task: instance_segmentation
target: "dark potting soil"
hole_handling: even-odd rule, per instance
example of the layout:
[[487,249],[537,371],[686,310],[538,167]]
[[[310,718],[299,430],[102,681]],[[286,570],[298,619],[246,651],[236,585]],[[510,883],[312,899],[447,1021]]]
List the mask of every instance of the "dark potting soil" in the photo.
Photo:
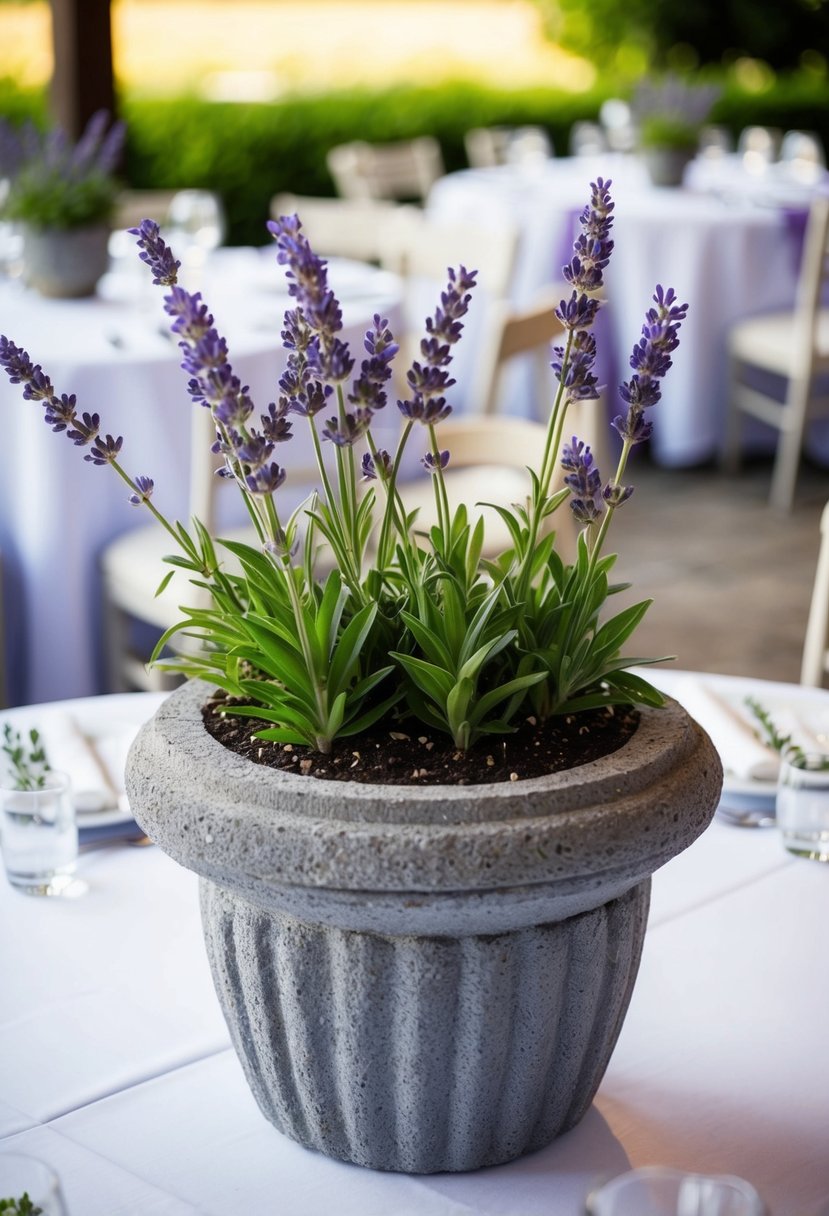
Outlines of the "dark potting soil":
[[352,738],[336,741],[330,754],[322,754],[300,745],[285,744],[254,738],[256,730],[270,725],[252,718],[233,716],[233,701],[219,694],[203,708],[205,728],[217,741],[238,754],[265,766],[319,778],[400,785],[479,784],[521,780],[579,766],[617,751],[633,734],[640,719],[637,711],[627,707],[610,707],[552,718],[541,724],[529,716],[512,735],[486,737],[465,753],[457,750],[449,737],[413,721],[390,728],[388,722]]

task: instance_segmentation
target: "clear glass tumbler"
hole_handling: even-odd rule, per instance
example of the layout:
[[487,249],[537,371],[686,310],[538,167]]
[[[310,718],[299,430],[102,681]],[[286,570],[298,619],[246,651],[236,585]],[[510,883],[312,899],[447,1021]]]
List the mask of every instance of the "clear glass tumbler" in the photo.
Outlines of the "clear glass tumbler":
[[0,1201],[5,1201],[10,1215],[14,1213],[27,1213],[33,1216],[69,1216],[57,1175],[46,1163],[36,1158],[22,1154],[0,1151]]
[[78,854],[78,834],[69,776],[65,773],[52,769],[44,774],[42,787],[35,789],[17,789],[9,777],[0,778],[0,846],[7,877],[12,886],[26,894],[52,896],[63,894],[73,883],[72,877]]
[[792,749],[783,756],[778,782],[776,808],[777,821],[785,848],[792,854],[829,863],[829,755],[821,753],[807,753]]
[[658,1166],[638,1168],[617,1177],[591,1193],[586,1202],[586,1216],[766,1216],[767,1210],[756,1190],[745,1180],[732,1176],[706,1176]]

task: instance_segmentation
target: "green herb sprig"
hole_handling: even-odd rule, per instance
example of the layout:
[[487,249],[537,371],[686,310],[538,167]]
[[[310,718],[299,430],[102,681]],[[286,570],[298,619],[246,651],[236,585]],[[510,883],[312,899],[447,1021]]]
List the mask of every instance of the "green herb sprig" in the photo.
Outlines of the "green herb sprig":
[[45,786],[46,773],[50,771],[50,766],[41,736],[35,727],[28,732],[28,747],[18,731],[14,730],[10,723],[6,723],[3,728],[3,743],[0,749],[9,761],[8,766],[16,788],[24,791],[41,789]]
[[796,766],[804,766],[806,758],[806,754],[800,746],[792,743],[792,734],[781,734],[777,728],[769,712],[756,698],[749,696],[745,698],[745,704],[759,724],[761,729],[756,732],[761,741],[781,755],[786,754],[789,761]]
[[0,1199],[0,1212],[6,1216],[43,1216],[43,1208],[34,1204],[29,1197],[28,1193],[24,1192],[18,1200],[12,1197]]

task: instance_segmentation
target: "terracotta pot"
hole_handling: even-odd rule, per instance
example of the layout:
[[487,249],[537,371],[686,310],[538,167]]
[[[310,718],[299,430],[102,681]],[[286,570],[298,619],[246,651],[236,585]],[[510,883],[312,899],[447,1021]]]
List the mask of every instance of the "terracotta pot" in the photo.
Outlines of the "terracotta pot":
[[77,298],[92,295],[99,280],[107,269],[109,228],[104,223],[75,228],[65,229],[39,229],[23,225],[23,273],[26,284],[45,296],[59,298]]
[[176,691],[138,735],[126,771],[131,805],[143,829],[174,859],[200,874],[204,930],[216,988],[244,1071],[263,1113],[281,1130],[310,1148],[373,1168],[417,1172],[468,1170],[503,1162],[544,1145],[584,1116],[599,1085],[623,1022],[639,962],[648,910],[651,873],[694,840],[714,814],[721,786],[721,767],[709,739],[677,703],[643,712],[635,736],[615,754],[565,773],[497,785],[409,787],[336,782],[286,774],[257,765],[223,748],[204,730],[200,708],[211,690],[196,681]]

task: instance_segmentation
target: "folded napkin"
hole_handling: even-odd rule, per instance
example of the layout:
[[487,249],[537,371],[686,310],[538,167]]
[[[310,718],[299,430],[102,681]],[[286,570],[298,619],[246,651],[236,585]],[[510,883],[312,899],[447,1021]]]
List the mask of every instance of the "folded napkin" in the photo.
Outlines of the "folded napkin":
[[736,709],[709,684],[692,676],[678,681],[672,693],[709,734],[727,772],[741,779],[771,782],[777,781],[780,765],[780,757],[776,751],[762,742],[749,718]]
[[131,730],[128,738],[123,737],[123,731],[119,735],[94,740],[85,735],[71,714],[55,710],[43,714],[37,725],[41,735],[50,766],[69,773],[76,811],[83,814],[119,809],[128,811],[123,780],[123,764],[129,744],[136,731]]

